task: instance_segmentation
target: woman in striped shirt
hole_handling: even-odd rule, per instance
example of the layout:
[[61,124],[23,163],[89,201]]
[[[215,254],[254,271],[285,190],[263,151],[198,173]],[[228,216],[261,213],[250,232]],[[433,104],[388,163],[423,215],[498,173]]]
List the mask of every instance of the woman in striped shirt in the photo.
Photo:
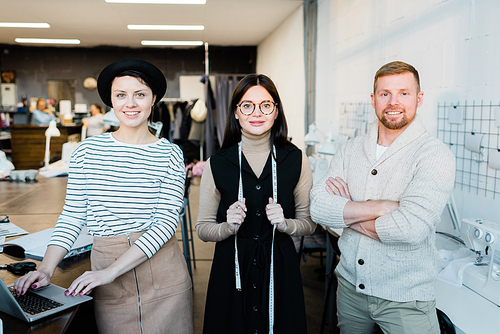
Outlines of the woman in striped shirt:
[[92,269],[74,280],[65,295],[77,295],[93,293],[96,322],[100,333],[192,333],[192,309],[191,282],[186,265],[175,236],[179,213],[183,203],[184,171],[183,154],[179,148],[165,139],[159,139],[149,132],[148,123],[152,108],[165,94],[166,82],[162,72],[152,64],[135,58],[126,58],[111,64],[102,71],[98,80],[99,94],[106,105],[113,107],[121,126],[117,131],[92,137],[82,142],[72,155],[70,166],[65,205],[54,231],[42,263],[37,271],[32,272],[16,281],[14,288],[17,294],[24,294],[29,287],[36,288],[49,284],[56,267],[72,246],[84,225],[95,238],[91,255]]

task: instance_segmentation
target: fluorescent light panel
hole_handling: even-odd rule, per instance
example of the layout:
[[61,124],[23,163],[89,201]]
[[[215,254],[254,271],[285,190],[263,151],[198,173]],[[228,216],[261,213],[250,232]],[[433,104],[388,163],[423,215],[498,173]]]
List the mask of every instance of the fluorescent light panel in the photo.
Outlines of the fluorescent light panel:
[[28,23],[8,22],[0,22],[0,27],[20,28],[50,28],[50,25],[47,23]]
[[104,0],[108,3],[125,3],[144,4],[205,4],[207,0]]
[[80,40],[76,39],[51,39],[31,38],[17,38],[14,40],[18,43],[22,43],[41,44],[81,44]]
[[202,25],[127,25],[127,28],[131,30],[204,30],[204,26]]
[[203,41],[160,41],[144,40],[140,42],[142,45],[151,46],[199,46],[203,45]]

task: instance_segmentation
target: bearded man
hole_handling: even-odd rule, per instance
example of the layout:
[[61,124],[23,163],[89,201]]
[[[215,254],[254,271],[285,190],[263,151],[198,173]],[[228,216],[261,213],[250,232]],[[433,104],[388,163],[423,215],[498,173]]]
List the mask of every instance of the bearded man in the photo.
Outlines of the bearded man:
[[336,269],[338,284],[337,296],[338,326],[342,333],[355,334],[372,333],[378,325],[384,333],[440,333],[436,312],[434,288],[440,262],[435,243],[436,226],[453,188],[455,175],[455,158],[449,149],[439,140],[429,135],[417,113],[417,108],[422,105],[424,93],[420,89],[419,74],[413,66],[396,60],[383,66],[376,72],[371,100],[378,119],[365,135],[349,140],[334,156],[326,176],[311,189],[311,217],[316,223],[333,228],[344,228],[338,243],[341,253],[340,261]]

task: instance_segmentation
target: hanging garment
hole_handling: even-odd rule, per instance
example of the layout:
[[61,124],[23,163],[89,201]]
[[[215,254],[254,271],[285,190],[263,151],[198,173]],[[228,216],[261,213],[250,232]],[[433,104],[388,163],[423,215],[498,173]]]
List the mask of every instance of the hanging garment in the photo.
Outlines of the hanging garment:
[[[205,86],[205,100],[207,108],[207,117],[205,122],[206,130],[205,134],[206,136],[206,143],[205,156],[208,157],[212,156],[215,152],[215,133],[213,111],[216,107],[216,104],[211,86],[208,76],[203,75],[201,81]],[[199,160],[205,160],[203,156]]]

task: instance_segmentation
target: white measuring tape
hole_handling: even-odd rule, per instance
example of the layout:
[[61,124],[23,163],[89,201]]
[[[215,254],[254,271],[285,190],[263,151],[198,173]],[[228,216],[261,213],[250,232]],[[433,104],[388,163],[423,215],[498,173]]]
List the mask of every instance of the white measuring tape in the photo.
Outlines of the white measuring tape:
[[[273,232],[271,254],[270,276],[269,289],[269,333],[272,334],[273,332],[274,318],[274,240],[276,228],[276,224],[273,227]],[[277,164],[275,159],[276,155],[276,150],[273,144],[272,169],[273,199],[273,203],[277,203]],[[241,291],[241,280],[240,273],[238,256],[237,239],[237,235],[235,232],[235,266],[236,288],[239,291]],[[241,166],[242,154],[242,145],[241,140],[238,145],[239,164],[240,172],[239,180],[238,199],[239,201],[243,201],[243,190]]]

